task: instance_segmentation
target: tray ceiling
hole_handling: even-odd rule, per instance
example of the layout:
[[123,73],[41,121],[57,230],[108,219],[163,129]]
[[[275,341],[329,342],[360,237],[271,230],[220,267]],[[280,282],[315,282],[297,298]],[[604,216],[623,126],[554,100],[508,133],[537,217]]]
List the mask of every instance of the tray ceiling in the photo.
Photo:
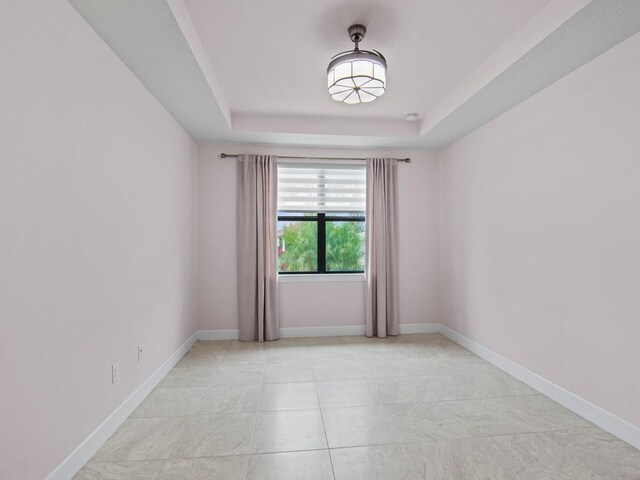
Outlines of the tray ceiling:
[[[439,149],[490,120],[640,30],[640,3],[635,0],[407,0],[400,2],[277,0],[258,2],[252,0],[70,0],[77,10],[178,121],[199,141],[301,144],[320,146],[421,146]],[[369,27],[362,48],[380,50],[388,59],[388,93],[371,103],[350,105],[332,101],[326,90],[326,65],[333,54],[353,47],[345,31],[350,24],[360,22]],[[409,122],[403,118],[410,112],[420,113],[417,121]]]

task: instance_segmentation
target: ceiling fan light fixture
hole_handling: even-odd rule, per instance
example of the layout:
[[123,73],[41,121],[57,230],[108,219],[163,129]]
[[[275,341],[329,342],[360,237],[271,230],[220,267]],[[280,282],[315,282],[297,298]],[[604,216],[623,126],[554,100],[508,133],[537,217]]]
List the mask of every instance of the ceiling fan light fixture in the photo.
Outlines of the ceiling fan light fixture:
[[348,32],[351,39],[355,44],[355,49],[339,53],[333,57],[327,68],[328,84],[328,91],[334,100],[349,104],[366,103],[371,102],[386,92],[386,73],[387,65],[386,60],[380,52],[359,49],[359,42],[363,39],[366,32],[366,27],[358,23],[349,27]]

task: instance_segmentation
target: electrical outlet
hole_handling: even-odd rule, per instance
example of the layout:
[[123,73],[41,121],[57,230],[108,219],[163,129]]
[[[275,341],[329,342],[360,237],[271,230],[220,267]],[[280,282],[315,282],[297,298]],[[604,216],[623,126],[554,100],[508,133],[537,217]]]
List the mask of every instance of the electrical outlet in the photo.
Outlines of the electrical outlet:
[[139,345],[138,348],[138,362],[140,362],[142,358],[143,350],[143,345]]
[[112,384],[113,384],[117,383],[119,375],[118,369],[119,367],[119,362],[115,362],[112,366]]

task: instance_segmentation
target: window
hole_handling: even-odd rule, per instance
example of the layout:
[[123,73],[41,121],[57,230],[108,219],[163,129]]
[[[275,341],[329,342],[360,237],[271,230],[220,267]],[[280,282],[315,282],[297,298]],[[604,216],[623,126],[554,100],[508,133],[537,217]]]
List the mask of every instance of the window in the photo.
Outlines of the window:
[[278,271],[282,274],[310,273],[319,274],[346,273],[364,273],[365,241],[366,175],[364,166],[337,164],[287,164],[278,165]]

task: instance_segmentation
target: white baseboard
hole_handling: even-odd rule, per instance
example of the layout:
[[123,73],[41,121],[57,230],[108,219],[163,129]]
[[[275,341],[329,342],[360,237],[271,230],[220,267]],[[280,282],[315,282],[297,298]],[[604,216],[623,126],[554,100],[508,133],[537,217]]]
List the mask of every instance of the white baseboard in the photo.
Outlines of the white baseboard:
[[633,424],[605,410],[598,406],[529,370],[455,331],[443,325],[440,325],[440,333],[475,354],[545,395],[577,414],[640,450],[640,427]]
[[[345,336],[360,336],[365,335],[365,325],[349,325],[347,326],[328,326],[306,327],[280,327],[280,338],[320,337]],[[197,332],[197,336],[198,340],[226,340],[239,338],[239,329],[231,329],[229,330],[201,330]],[[421,324],[400,324],[400,334],[425,333],[438,333],[440,330],[440,324],[432,323],[425,323]]]
[[54,470],[47,476],[45,480],[69,480],[86,464],[103,444],[118,428],[188,351],[196,341],[197,337],[195,333],[186,341],[156,370],[95,430]]

